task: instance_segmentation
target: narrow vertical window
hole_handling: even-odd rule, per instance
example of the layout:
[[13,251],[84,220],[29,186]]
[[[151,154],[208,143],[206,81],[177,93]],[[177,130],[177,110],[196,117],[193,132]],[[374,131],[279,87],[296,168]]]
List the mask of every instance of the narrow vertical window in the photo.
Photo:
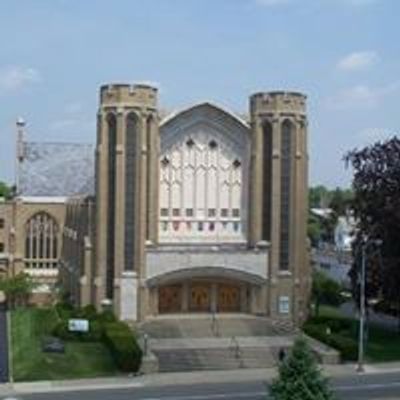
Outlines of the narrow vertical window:
[[107,115],[108,145],[108,204],[107,227],[107,272],[106,295],[110,300],[113,296],[114,266],[114,257],[115,243],[114,239],[115,235],[115,188],[116,182],[115,178],[116,168],[116,146],[117,124],[115,115],[111,114]]
[[135,239],[135,221],[136,187],[136,177],[138,129],[137,128],[137,118],[134,113],[130,113],[127,117],[126,122],[126,148],[125,171],[125,248],[124,252],[125,256],[125,270],[134,270]]
[[262,221],[262,236],[263,240],[271,241],[271,206],[272,184],[272,127],[270,123],[266,122],[263,127],[263,180]]
[[280,223],[280,270],[289,270],[290,232],[290,211],[291,193],[292,173],[291,175],[292,164],[291,160],[293,140],[293,128],[292,124],[289,120],[285,120],[282,125],[281,136],[281,200]]
[[151,209],[153,204],[152,194],[151,191],[152,191],[153,173],[152,157],[153,151],[153,137],[152,135],[153,117],[149,116],[146,121],[146,136],[147,158],[147,166],[146,170],[147,174],[146,185],[146,201],[145,203],[147,208],[146,211],[146,239],[149,240],[150,238],[150,225],[151,223],[150,216],[153,210]]

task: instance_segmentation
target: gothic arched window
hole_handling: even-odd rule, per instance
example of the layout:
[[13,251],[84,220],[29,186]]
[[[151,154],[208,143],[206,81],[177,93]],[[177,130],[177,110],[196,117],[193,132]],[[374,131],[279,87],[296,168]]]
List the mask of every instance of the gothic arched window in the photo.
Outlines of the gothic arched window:
[[25,264],[25,268],[31,269],[32,268],[44,269],[57,268],[59,257],[59,228],[55,219],[46,212],[39,212],[31,217],[26,224],[25,229],[25,256],[24,260]]

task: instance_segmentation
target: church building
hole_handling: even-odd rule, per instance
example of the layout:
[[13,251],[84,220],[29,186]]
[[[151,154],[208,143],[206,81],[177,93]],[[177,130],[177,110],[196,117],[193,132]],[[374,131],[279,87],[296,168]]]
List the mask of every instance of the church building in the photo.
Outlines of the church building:
[[[60,143],[52,152],[48,144],[32,152],[33,147],[21,140],[19,196],[10,202],[0,204],[0,212],[8,207],[10,229],[17,244],[12,248],[9,269],[26,270],[35,277],[52,276],[66,297],[78,305],[95,304],[98,308],[111,307],[122,320],[139,322],[163,314],[216,313],[241,313],[288,320],[296,324],[306,318],[311,279],[306,229],[307,223],[308,166],[306,96],[300,93],[280,91],[256,93],[249,98],[249,116],[243,117],[210,102],[195,104],[160,118],[157,89],[147,85],[110,84],[100,87],[96,147]],[[59,169],[43,164],[37,169],[40,157],[48,161],[51,157]],[[39,193],[47,174],[53,183]],[[36,174],[32,177],[32,164]],[[47,260],[38,259],[40,254]],[[20,212],[24,207],[30,211]]]

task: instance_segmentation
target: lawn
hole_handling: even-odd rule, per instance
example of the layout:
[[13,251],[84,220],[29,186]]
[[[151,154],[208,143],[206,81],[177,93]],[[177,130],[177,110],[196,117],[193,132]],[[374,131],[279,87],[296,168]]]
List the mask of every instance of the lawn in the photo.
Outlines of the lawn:
[[14,381],[54,380],[97,377],[116,374],[117,370],[107,348],[101,343],[67,342],[65,354],[43,353],[41,349],[41,338],[49,334],[57,318],[55,311],[51,309],[41,309],[31,308],[29,309],[17,309],[11,313],[11,328],[13,375]]
[[[345,360],[355,360],[357,355],[358,343],[358,320],[344,317],[341,315],[339,310],[333,307],[323,306],[320,310],[320,316],[317,318],[312,318],[305,324],[304,328],[307,333],[315,338],[328,344],[342,352],[342,358]],[[368,332],[368,337],[366,349],[366,359],[370,362],[379,362],[400,361],[400,334],[395,332],[389,331],[377,325],[370,324]],[[326,331],[329,326],[331,334],[327,336]]]

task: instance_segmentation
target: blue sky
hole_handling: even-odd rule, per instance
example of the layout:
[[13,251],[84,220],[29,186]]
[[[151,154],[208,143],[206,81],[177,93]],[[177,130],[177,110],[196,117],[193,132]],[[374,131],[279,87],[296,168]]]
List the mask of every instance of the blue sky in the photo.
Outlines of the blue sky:
[[159,86],[161,108],[171,110],[208,98],[238,112],[247,112],[248,96],[255,91],[281,89],[304,91],[309,96],[310,144],[310,180],[312,184],[322,183],[332,187],[349,185],[351,174],[344,167],[342,156],[348,150],[400,132],[400,1],[396,0],[95,0],[1,0],[0,8],[0,180],[13,181],[15,120],[19,115],[26,119],[29,140],[94,142],[98,88],[102,83],[146,81],[155,82]]

